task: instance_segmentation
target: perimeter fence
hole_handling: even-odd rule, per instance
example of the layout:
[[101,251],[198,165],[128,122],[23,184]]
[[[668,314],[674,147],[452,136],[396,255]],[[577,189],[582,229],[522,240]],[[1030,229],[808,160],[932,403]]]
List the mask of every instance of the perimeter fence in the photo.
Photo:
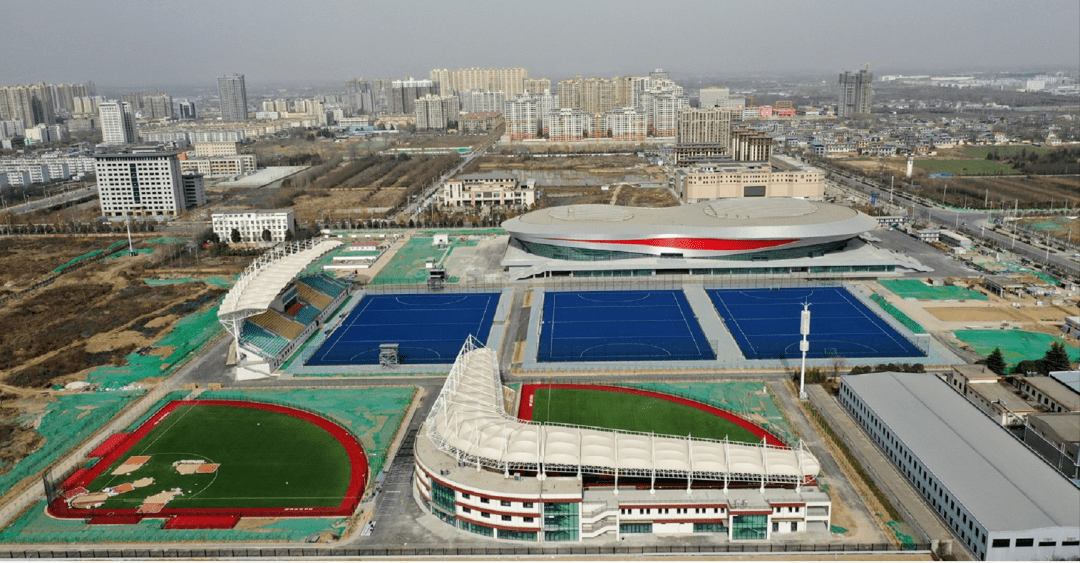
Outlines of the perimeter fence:
[[435,558],[458,557],[462,558],[522,556],[530,558],[553,556],[579,556],[656,555],[754,553],[787,554],[830,554],[853,553],[902,554],[929,554],[932,546],[921,542],[902,544],[902,550],[889,543],[846,544],[840,543],[794,543],[790,544],[769,542],[703,545],[638,546],[480,547],[417,547],[344,549],[305,547],[259,548],[155,549],[60,549],[50,548],[0,551],[0,559],[154,559],[158,558],[183,559],[264,558],[280,559],[311,558],[371,558],[412,557]]

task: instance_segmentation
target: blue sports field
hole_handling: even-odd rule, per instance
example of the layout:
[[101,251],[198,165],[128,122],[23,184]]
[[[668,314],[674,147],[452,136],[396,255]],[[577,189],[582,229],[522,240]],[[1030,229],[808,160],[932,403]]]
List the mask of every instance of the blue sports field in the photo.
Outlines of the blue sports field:
[[500,297],[498,293],[476,294],[437,294],[367,295],[363,299],[306,363],[311,366],[334,365],[379,364],[379,344],[399,343],[399,361],[403,364],[448,364],[453,362],[467,337],[472,335],[482,342],[486,341]]
[[800,358],[800,318],[804,303],[809,303],[811,315],[808,358],[879,358],[923,357],[924,353],[845,289],[838,287],[813,288],[749,289],[707,290],[710,298],[747,359],[771,359]]
[[538,356],[538,362],[597,361],[700,360],[715,359],[715,355],[708,343],[682,291],[617,291],[545,292]]

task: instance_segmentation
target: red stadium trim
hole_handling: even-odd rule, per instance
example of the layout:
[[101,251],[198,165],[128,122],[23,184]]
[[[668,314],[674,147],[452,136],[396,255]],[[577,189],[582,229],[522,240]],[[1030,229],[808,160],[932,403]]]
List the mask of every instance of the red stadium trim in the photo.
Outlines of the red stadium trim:
[[[242,508],[166,508],[152,515],[143,515],[143,518],[166,518],[176,516],[221,516],[238,515],[244,517],[315,517],[352,515],[360,501],[368,478],[368,463],[361,444],[347,430],[317,415],[293,408],[249,401],[217,400],[196,400],[192,401],[175,401],[168,403],[91,468],[76,479],[69,479],[65,484],[65,489],[88,485],[125,454],[179,406],[197,405],[223,406],[258,409],[288,415],[311,423],[330,433],[345,449],[349,457],[351,474],[349,486],[340,505],[333,507],[276,507]],[[138,509],[73,509],[60,496],[48,506],[48,513],[57,518],[83,518],[99,516],[135,516]]]
[[692,250],[719,251],[732,251],[753,250],[780,246],[795,242],[800,239],[754,240],[744,240],[697,238],[678,237],[680,238],[656,238],[629,240],[596,240],[574,239],[550,239],[559,241],[598,244],[635,245]]
[[527,384],[522,387],[522,397],[520,403],[518,417],[525,420],[532,420],[533,396],[536,390],[548,388],[559,389],[588,389],[626,393],[671,401],[695,408],[722,418],[736,424],[752,433],[759,438],[766,438],[769,445],[780,446],[785,445],[779,438],[758,426],[746,420],[731,413],[709,405],[692,400],[656,392],[633,388],[625,387],[602,385],[546,384]]

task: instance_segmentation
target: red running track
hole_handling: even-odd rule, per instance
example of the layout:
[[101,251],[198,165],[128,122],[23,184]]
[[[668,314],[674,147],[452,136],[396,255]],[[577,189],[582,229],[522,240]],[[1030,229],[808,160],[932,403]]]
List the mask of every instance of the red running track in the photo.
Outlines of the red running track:
[[759,438],[766,439],[769,445],[780,446],[787,446],[779,438],[762,428],[738,416],[707,404],[672,395],[634,388],[604,385],[550,384],[525,384],[522,388],[518,417],[525,420],[532,420],[533,396],[538,389],[588,389],[631,394],[675,402],[718,416],[747,430]]
[[[167,404],[102,458],[89,470],[78,476],[74,475],[63,484],[65,489],[88,485],[123,456],[171,413],[181,406],[196,405],[223,406],[258,409],[292,416],[316,425],[329,433],[339,441],[346,450],[350,460],[351,474],[350,482],[341,504],[335,507],[184,508],[166,508],[157,513],[139,515],[143,518],[168,518],[176,516],[222,516],[237,515],[243,517],[304,517],[349,516],[354,512],[360,501],[368,476],[368,464],[361,444],[347,430],[319,416],[297,409],[276,405],[247,401],[217,400],[196,400],[192,401],[174,401]],[[53,517],[81,519],[98,516],[135,516],[138,509],[73,509],[59,496],[48,506],[48,511]]]

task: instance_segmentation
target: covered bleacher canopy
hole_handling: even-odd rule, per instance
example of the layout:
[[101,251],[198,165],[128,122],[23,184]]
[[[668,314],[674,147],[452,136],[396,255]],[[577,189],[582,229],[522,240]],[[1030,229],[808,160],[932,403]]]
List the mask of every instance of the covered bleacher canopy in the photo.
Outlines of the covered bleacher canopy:
[[233,287],[225,296],[218,312],[218,317],[222,322],[233,321],[249,317],[267,310],[280,292],[312,262],[343,243],[338,240],[311,239],[304,241],[298,241],[281,248],[274,248],[260,256],[243,272]]

